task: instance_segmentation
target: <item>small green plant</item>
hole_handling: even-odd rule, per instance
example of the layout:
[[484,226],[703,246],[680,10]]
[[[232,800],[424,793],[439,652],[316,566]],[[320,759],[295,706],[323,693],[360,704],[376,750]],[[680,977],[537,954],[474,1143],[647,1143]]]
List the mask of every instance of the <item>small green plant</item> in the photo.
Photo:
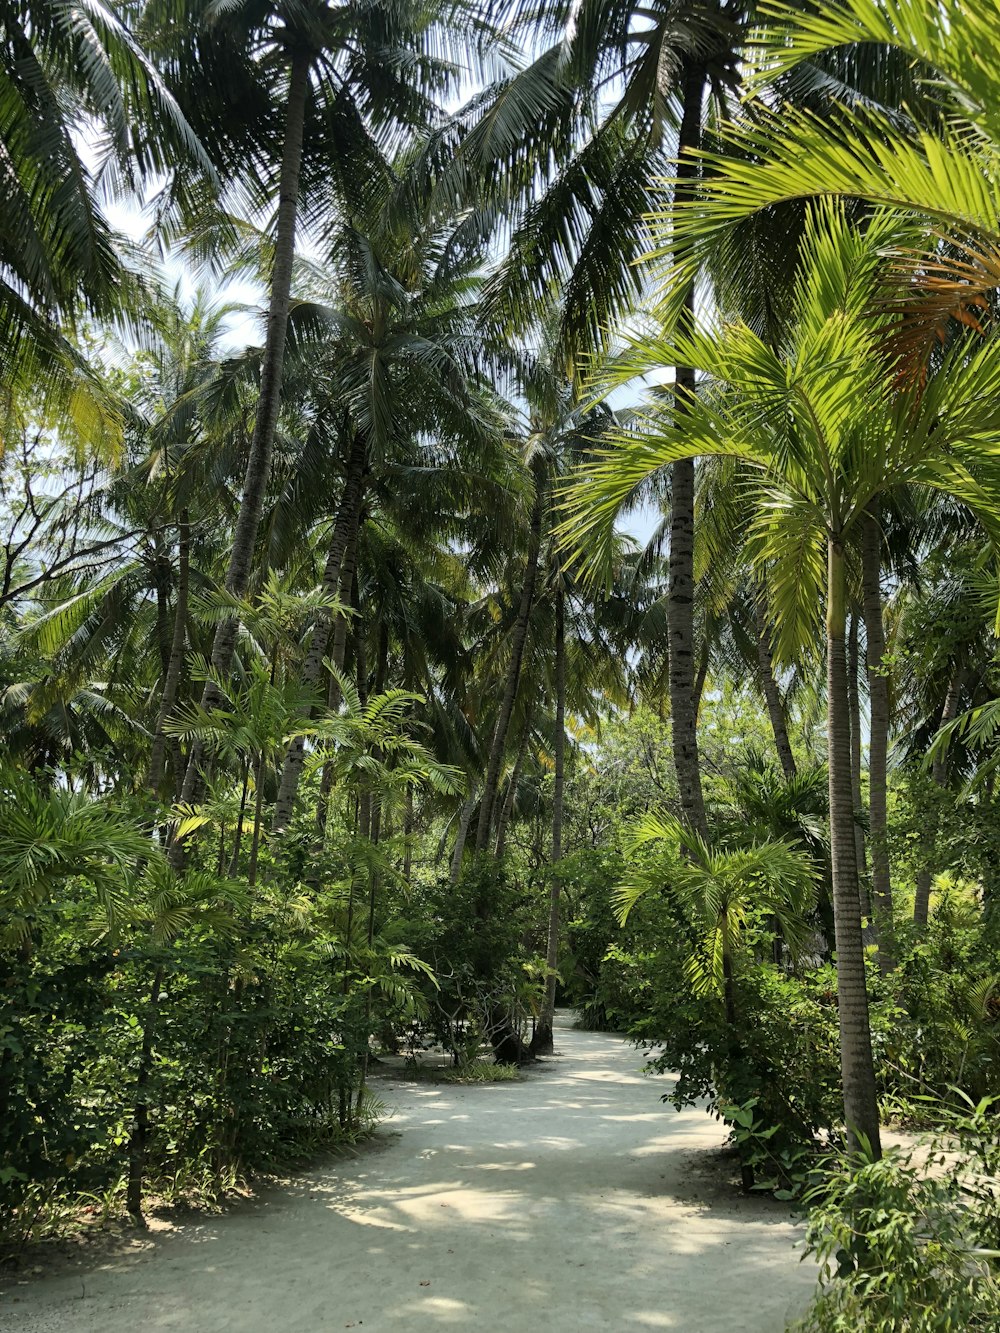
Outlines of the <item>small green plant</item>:
[[416,1081],[456,1084],[476,1084],[520,1081],[521,1076],[517,1066],[512,1064],[497,1063],[487,1059],[474,1059],[463,1065],[448,1067],[436,1067],[422,1066],[417,1063],[408,1064],[405,1070],[405,1076]]
[[866,1150],[835,1158],[822,1182],[804,1196],[813,1205],[807,1235],[807,1250],[819,1259],[821,1291],[798,1333],[955,1333],[970,1329],[995,1330],[1000,1326],[1000,1291],[997,1262],[1000,1257],[1000,1200],[996,1186],[1000,1157],[993,1098],[974,1105],[960,1093],[957,1105],[938,1106],[936,1117],[943,1129],[910,1150],[892,1149],[878,1161]]

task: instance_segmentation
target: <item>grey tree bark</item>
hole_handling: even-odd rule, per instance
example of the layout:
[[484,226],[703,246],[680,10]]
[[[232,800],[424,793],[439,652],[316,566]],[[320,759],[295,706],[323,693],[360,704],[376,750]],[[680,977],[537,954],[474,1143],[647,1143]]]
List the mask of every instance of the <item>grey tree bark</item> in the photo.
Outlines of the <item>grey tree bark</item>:
[[531,1045],[532,1054],[552,1054],[554,1047],[553,1031],[558,957],[561,888],[558,866],[563,854],[562,843],[564,793],[566,670],[565,655],[565,595],[561,584],[555,591],[555,673],[556,707],[554,746],[554,779],[552,821],[552,857],[547,932],[545,996]]
[[172,635],[166,671],[162,688],[152,744],[146,786],[155,795],[162,795],[166,746],[165,724],[176,704],[183,665],[186,640],[190,570],[190,528],[186,509],[178,519],[178,575]]
[[[930,861],[933,854],[938,826],[936,815],[929,822],[924,843],[924,862],[916,874],[913,921],[918,928],[923,929],[928,925],[930,899],[932,883],[932,869]],[[957,715],[962,683],[962,673],[956,666],[950,677],[939,725],[943,727],[953,721]],[[931,778],[938,787],[944,789],[948,778],[948,766],[947,751],[942,749],[935,756],[932,762]]]
[[859,642],[857,613],[852,610],[849,616],[848,653],[848,697],[850,721],[851,767],[856,864],[859,883],[859,897],[862,915],[865,919],[871,920],[871,907],[865,881],[867,867],[863,823],[864,816],[862,795],[861,770],[862,741],[859,679]]
[[[671,464],[670,541],[668,597],[668,675],[671,715],[672,750],[683,814],[687,823],[705,837],[707,832],[697,738],[697,710],[694,694],[694,519],[695,461],[683,460]],[[683,102],[676,171],[675,200],[679,203],[694,196],[700,171],[699,160],[693,155],[702,145],[705,69],[699,64],[689,63],[683,82]],[[696,375],[692,366],[675,366],[674,412],[679,425],[696,391]],[[683,298],[679,324],[681,335],[693,329],[695,317],[695,291],[693,281]]]
[[880,966],[885,970],[893,965],[893,904],[887,832],[887,764],[889,721],[889,688],[885,658],[886,646],[881,589],[881,532],[875,515],[869,512],[864,515],[861,534],[863,601],[867,649],[867,671],[870,707],[869,766],[869,847],[871,862],[871,897],[879,944]]
[[497,830],[495,846],[495,856],[499,861],[505,855],[507,835],[516,799],[518,785],[528,743],[531,724],[530,709],[525,718],[517,753],[512,767],[507,789],[497,823]]
[[861,1135],[867,1139],[875,1156],[880,1156],[879,1118],[871,1041],[855,846],[851,770],[849,706],[847,680],[845,566],[842,543],[832,538],[828,541],[828,597],[827,612],[829,792],[832,870],[841,1062],[847,1136],[851,1148],[859,1148]]
[[786,780],[796,776],[797,768],[789,737],[785,706],[774,674],[771,632],[759,594],[753,598],[753,610],[759,680],[774,738],[779,761]]
[[461,875],[461,870],[469,829],[478,799],[478,789],[476,785],[472,784],[460,811],[456,834],[456,839],[450,865],[450,881],[452,885],[457,884]]
[[475,850],[478,856],[487,850],[493,829],[493,819],[508,731],[518,687],[529,625],[530,613],[534,598],[545,498],[545,484],[539,473],[535,479],[535,493],[530,520],[528,543],[518,613],[512,632],[511,653],[504,690],[493,733],[481,802]]

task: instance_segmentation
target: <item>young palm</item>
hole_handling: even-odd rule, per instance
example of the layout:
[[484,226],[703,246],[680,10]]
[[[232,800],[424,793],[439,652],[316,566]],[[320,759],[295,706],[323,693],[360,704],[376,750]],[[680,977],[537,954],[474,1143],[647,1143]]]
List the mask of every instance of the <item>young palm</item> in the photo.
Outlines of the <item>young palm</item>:
[[616,371],[616,380],[629,380],[683,356],[706,377],[682,430],[664,412],[651,411],[646,431],[623,439],[619,448],[583,469],[568,499],[567,537],[581,566],[599,572],[613,537],[614,517],[638,485],[678,457],[732,456],[756,474],[759,497],[751,513],[750,551],[767,568],[769,603],[780,649],[792,657],[796,645],[818,630],[818,616],[825,605],[831,841],[845,1112],[850,1137],[866,1136],[878,1151],[878,1117],[868,1017],[854,834],[846,654],[846,549],[875,499],[899,487],[915,486],[948,492],[979,512],[994,536],[1000,532],[996,447],[1000,439],[1000,358],[991,342],[957,343],[946,355],[937,375],[924,387],[899,381],[898,365],[886,352],[886,325],[870,315],[886,247],[900,242],[899,225],[884,215],[874,217],[863,232],[852,227],[835,207],[812,213],[805,234],[793,315],[784,343],[777,351],[740,323],[678,340],[652,338],[633,347]]

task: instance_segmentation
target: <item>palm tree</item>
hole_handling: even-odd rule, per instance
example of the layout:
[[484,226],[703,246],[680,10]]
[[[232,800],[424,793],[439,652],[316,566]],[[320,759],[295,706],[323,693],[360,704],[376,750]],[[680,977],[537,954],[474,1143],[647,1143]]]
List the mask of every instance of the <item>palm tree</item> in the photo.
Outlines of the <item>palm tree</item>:
[[[726,152],[706,154],[703,189],[678,228],[690,242],[689,265],[731,237],[747,219],[789,201],[831,197],[860,200],[927,221],[928,234],[898,257],[904,290],[892,285],[882,297],[902,316],[897,343],[922,367],[932,346],[953,317],[963,315],[998,285],[1000,240],[1000,113],[1000,25],[987,7],[968,15],[952,3],[929,11],[921,0],[845,0],[802,12],[787,4],[775,14],[775,23],[761,34],[754,58],[768,80],[843,51],[879,47],[904,59],[915,73],[918,89],[929,95],[910,104],[930,106],[936,115],[927,126],[863,105],[839,108],[822,122],[810,110],[754,104],[754,114],[726,129]],[[944,235],[949,247],[940,249],[937,238]]]
[[[65,427],[73,421],[90,438],[120,434],[121,422],[113,396],[89,370],[66,336],[79,314],[108,318],[126,312],[139,290],[134,269],[100,206],[100,187],[117,184],[135,197],[152,178],[176,168],[188,182],[194,172],[210,184],[212,170],[197,138],[117,7],[98,2],[70,12],[57,0],[34,0],[29,4],[6,7],[0,37],[0,173],[4,182],[0,207],[0,409],[6,426],[12,408],[54,393]],[[99,127],[101,147],[95,163],[82,154],[77,132],[83,122]]]
[[[252,1],[222,8],[197,0],[179,28],[174,10],[153,0],[147,15],[172,88],[193,123],[210,143],[224,182],[266,212],[277,199],[265,343],[261,364],[259,391],[240,504],[224,587],[235,599],[246,596],[267,491],[280,405],[300,205],[313,217],[329,216],[334,203],[354,208],[385,192],[388,182],[377,140],[397,134],[401,126],[433,122],[439,114],[432,95],[447,89],[458,74],[446,57],[452,48],[433,11],[405,0],[389,5],[358,2],[332,7],[319,3],[298,7]],[[215,701],[215,681],[230,670],[238,624],[230,617],[217,625],[203,703],[209,709]],[[200,237],[210,245],[223,237],[243,236],[243,228],[231,219],[195,219]],[[201,746],[192,745],[182,796],[190,802],[200,779]],[[281,127],[274,125],[274,107],[283,107]],[[276,179],[273,154],[276,139],[280,146]],[[246,114],[233,116],[234,105]]]
[[[488,358],[476,326],[474,301],[482,259],[479,248],[460,244],[453,226],[443,223],[422,228],[418,219],[407,219],[414,230],[383,220],[363,231],[352,225],[342,227],[335,241],[333,279],[316,280],[311,293],[325,306],[330,327],[314,353],[320,361],[322,415],[341,423],[344,477],[323,573],[322,590],[328,597],[344,596],[353,574],[347,553],[357,553],[367,496],[377,506],[380,490],[391,470],[434,466],[453,473],[453,488],[463,489],[462,471],[489,475],[501,450],[502,411],[481,373]],[[300,737],[287,748],[274,817],[276,831],[286,827],[291,817],[304,758],[304,740]],[[322,614],[311,630],[302,668],[302,685],[308,689],[318,686],[330,640],[331,617]],[[343,636],[331,662],[338,671],[343,665]]]
[[878,1152],[878,1118],[869,1028],[855,845],[847,683],[847,548],[874,500],[898,487],[915,486],[949,492],[980,513],[994,535],[998,532],[993,454],[1000,429],[1000,362],[991,344],[956,343],[926,386],[899,380],[897,362],[885,354],[886,325],[869,315],[886,247],[904,242],[898,222],[883,213],[872,218],[862,234],[833,206],[810,214],[803,243],[793,316],[782,348],[773,350],[746,326],[734,322],[717,331],[637,342],[613,374],[618,383],[683,358],[706,377],[683,430],[653,410],[645,432],[623,438],[618,452],[605,454],[583,469],[568,502],[567,538],[582,569],[600,572],[618,510],[648,477],[677,457],[734,456],[757,475],[762,504],[750,520],[749,550],[768,570],[768,591],[779,650],[792,649],[815,631],[818,611],[826,604],[827,718],[832,865],[845,1114],[852,1142],[864,1136]]
[[[643,860],[615,892],[616,915],[622,925],[639,899],[653,889],[672,896],[700,933],[699,949],[689,965],[698,978],[701,993],[721,993],[729,1036],[729,1061],[739,1061],[740,1045],[736,979],[737,958],[745,929],[756,911],[769,915],[794,956],[802,952],[812,936],[807,916],[815,897],[816,868],[807,854],[784,840],[767,840],[734,850],[715,848],[674,818],[650,813],[634,829],[631,851],[650,849],[653,856]],[[741,1165],[744,1189],[752,1188],[755,1180],[751,1166]]]

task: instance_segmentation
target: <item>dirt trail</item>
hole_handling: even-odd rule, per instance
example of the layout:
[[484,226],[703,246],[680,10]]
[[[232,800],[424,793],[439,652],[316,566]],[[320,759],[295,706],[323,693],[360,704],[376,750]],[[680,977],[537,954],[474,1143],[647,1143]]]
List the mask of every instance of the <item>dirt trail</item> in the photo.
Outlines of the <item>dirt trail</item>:
[[308,1173],[221,1217],[196,1220],[137,1253],[22,1285],[8,1279],[0,1306],[0,1327],[7,1333],[127,1333],[168,1328],[196,1333],[306,1333],[353,1328],[369,1333],[478,1329],[530,1333],[575,1333],[579,1330],[682,1330],[688,1333],[777,1333],[807,1302],[815,1278],[811,1265],[798,1263],[802,1232],[770,1201],[737,1198],[723,1185],[716,1149],[724,1134],[701,1109],[678,1114],[658,1101],[669,1081],[641,1076],[641,1053],[614,1037],[559,1028],[555,1036],[559,1055],[518,1083],[461,1087],[380,1082],[378,1093],[395,1111],[386,1127],[400,1134],[386,1146]]

